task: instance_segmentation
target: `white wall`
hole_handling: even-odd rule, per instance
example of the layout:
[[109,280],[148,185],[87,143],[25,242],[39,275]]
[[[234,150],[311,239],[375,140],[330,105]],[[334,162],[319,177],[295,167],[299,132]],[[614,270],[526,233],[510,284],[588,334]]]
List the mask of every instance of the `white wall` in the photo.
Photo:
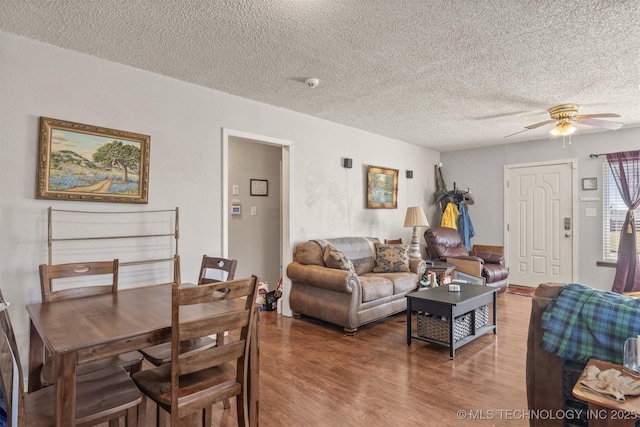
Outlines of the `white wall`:
[[[443,174],[449,188],[455,180],[459,187],[469,187],[475,198],[475,204],[469,210],[476,234],[471,243],[504,245],[504,165],[573,159],[577,161],[577,186],[575,193],[578,199],[578,219],[576,217],[578,242],[578,273],[577,282],[584,283],[600,289],[611,290],[616,268],[596,266],[597,261],[602,261],[602,164],[606,161],[603,157],[590,159],[589,154],[597,154],[630,150],[637,150],[640,146],[640,128],[622,129],[615,131],[582,134],[578,133],[573,135],[572,144],[563,149],[561,139],[551,139],[454,152],[442,153]],[[598,177],[598,187],[597,191],[582,191],[581,180],[587,177]],[[585,208],[597,208],[597,217],[586,217]],[[579,201],[584,197],[589,198],[597,197],[600,201]]]
[[[434,191],[433,165],[439,161],[439,153],[405,143],[264,104],[233,96],[6,33],[0,32],[0,287],[6,299],[12,302],[11,314],[24,362],[27,354],[28,326],[25,304],[39,301],[38,265],[47,261],[46,230],[46,207],[93,210],[120,210],[180,208],[180,249],[183,281],[195,281],[203,254],[221,254],[222,217],[228,209],[221,205],[221,129],[226,128],[293,141],[293,241],[297,242],[315,237],[335,237],[344,235],[399,236],[409,240],[411,230],[402,228],[406,206],[422,204],[431,221],[436,211],[431,197]],[[39,116],[49,117],[151,135],[149,204],[140,206],[104,203],[64,202],[35,199]],[[369,210],[365,208],[366,168],[368,164],[400,169],[399,207],[394,210]],[[354,158],[354,169],[342,169],[342,157]],[[414,170],[414,180],[404,178],[406,169]]]

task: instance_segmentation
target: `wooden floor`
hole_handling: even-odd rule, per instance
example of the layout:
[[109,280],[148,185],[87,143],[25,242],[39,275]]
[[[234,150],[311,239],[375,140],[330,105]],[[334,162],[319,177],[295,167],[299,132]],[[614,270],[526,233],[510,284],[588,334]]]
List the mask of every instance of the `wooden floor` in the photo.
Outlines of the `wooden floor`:
[[[482,426],[528,426],[528,420],[521,415],[527,408],[525,385],[526,338],[532,298],[504,293],[498,296],[498,334],[484,336],[456,350],[456,358],[450,361],[448,348],[415,340],[410,348],[406,344],[406,315],[401,314],[359,329],[355,337],[344,336],[340,327],[308,318],[296,319],[280,316],[273,312],[261,312],[260,331],[260,427],[302,426],[400,426],[404,425],[441,426],[477,425]],[[214,426],[235,426],[232,409],[225,411],[219,404],[214,412]],[[464,421],[458,411],[465,413]]]

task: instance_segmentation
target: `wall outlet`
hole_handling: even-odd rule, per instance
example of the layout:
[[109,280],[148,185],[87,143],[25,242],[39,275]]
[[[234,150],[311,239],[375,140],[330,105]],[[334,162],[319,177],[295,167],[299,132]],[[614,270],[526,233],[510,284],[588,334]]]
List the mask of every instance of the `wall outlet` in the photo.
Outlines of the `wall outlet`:
[[596,217],[597,215],[597,213],[596,208],[586,208],[585,213],[586,217]]

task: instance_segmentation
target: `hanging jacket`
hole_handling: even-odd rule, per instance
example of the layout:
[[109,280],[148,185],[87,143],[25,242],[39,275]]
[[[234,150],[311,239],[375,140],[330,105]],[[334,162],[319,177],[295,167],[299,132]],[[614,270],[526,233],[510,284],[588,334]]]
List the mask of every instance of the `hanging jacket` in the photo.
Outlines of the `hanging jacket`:
[[468,250],[471,250],[471,238],[475,236],[475,232],[465,203],[461,202],[458,207],[459,209],[459,215],[456,220],[457,229],[460,235],[462,241]]
[[441,222],[440,226],[450,228],[457,229],[456,221],[460,214],[457,206],[453,203],[448,203],[443,213]]

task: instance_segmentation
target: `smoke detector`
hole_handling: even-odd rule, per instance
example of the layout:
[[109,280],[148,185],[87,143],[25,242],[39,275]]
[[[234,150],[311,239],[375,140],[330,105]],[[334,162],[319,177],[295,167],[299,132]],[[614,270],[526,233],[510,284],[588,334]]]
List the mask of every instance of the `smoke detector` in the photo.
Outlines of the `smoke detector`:
[[310,88],[313,88],[319,85],[320,82],[319,79],[315,78],[308,78],[305,80],[305,84]]

